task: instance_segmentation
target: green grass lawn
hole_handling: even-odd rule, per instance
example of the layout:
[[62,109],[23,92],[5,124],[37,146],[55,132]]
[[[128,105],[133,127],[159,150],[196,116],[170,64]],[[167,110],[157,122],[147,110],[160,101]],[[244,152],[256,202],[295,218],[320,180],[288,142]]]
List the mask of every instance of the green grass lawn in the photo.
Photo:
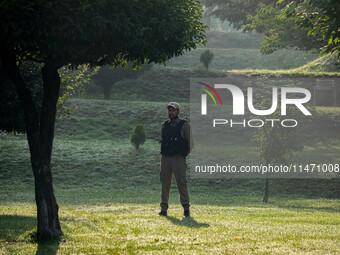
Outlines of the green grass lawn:
[[[264,55],[260,53],[260,47],[263,35],[253,33],[249,34],[238,31],[226,32],[209,31],[207,34],[208,44],[191,51],[185,51],[182,56],[174,57],[164,65],[155,65],[136,79],[125,79],[113,84],[111,92],[111,98],[117,100],[126,100],[133,101],[137,100],[158,101],[188,101],[189,97],[189,88],[188,86],[190,78],[226,77],[231,70],[239,70],[236,72],[261,73],[272,74],[280,70],[279,75],[312,75],[308,72],[314,71],[323,72],[331,71],[334,72],[339,71],[333,65],[325,64],[325,59],[322,61],[310,62],[318,58],[318,55],[294,50],[280,50],[268,55]],[[81,97],[86,98],[90,98],[103,99],[102,87],[92,84],[84,89]],[[207,49],[214,53],[214,57],[207,73],[200,59],[200,54]]]
[[185,52],[183,56],[176,57],[167,62],[166,66],[180,68],[194,68],[203,69],[203,64],[199,61],[202,51],[209,50],[215,54],[211,64],[209,65],[210,69],[221,70],[246,69],[248,68],[257,69],[268,69],[272,70],[296,68],[316,59],[317,55],[294,50],[279,50],[271,54],[266,55],[260,54],[260,48],[262,41],[263,35],[255,33],[242,33],[241,31],[225,32],[210,31],[206,33],[208,42],[204,48],[203,46],[191,51]]
[[166,65],[170,67],[183,68],[196,68],[203,69],[203,65],[200,61],[200,56],[203,51],[209,50],[215,55],[209,67],[210,69],[221,70],[246,69],[249,68],[277,70],[278,69],[290,69],[299,67],[311,61],[315,60],[316,55],[309,55],[304,52],[289,50],[280,50],[268,55],[261,54],[259,48],[213,48],[206,47],[202,48],[199,48],[186,53],[182,56],[171,59]]
[[[30,156],[25,135],[10,136],[0,133],[0,254],[221,254],[340,254],[340,181],[336,179],[282,179],[270,181],[270,195],[268,204],[262,203],[264,179],[189,179],[192,218],[183,219],[175,180],[172,184],[168,217],[158,217],[160,197],[159,166],[160,159],[159,148],[160,123],[166,118],[165,103],[159,102],[141,102],[89,100],[71,100],[69,105],[78,106],[78,110],[71,116],[57,121],[52,163],[55,192],[60,208],[60,218],[64,236],[62,242],[36,243],[32,235],[36,229],[36,209],[34,199],[34,182],[29,160]],[[298,156],[316,158],[324,148],[332,159],[339,158],[337,137],[335,130],[310,142]],[[136,123],[144,123],[148,134],[148,141],[137,152],[131,144],[129,137]],[[244,142],[244,149],[236,149],[252,160],[256,157],[255,148]],[[337,118],[339,109],[319,108],[317,112]],[[183,104],[183,114],[188,116],[188,104]],[[326,147],[333,138],[332,149]]]

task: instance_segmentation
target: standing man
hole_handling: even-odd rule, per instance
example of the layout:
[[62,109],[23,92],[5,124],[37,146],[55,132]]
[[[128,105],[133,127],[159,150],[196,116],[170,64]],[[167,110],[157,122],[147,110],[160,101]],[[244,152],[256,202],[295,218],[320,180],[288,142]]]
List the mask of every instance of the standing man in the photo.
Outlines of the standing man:
[[189,202],[189,195],[187,187],[187,183],[186,170],[187,166],[186,161],[186,157],[190,152],[194,145],[190,125],[186,120],[179,118],[180,108],[178,102],[172,102],[167,105],[169,119],[162,124],[161,133],[162,133],[161,150],[162,157],[161,160],[161,165],[160,180],[162,184],[161,209],[160,216],[167,216],[168,203],[169,199],[169,193],[171,185],[172,173],[174,174],[180,196],[180,200],[184,210],[184,217],[190,217]]

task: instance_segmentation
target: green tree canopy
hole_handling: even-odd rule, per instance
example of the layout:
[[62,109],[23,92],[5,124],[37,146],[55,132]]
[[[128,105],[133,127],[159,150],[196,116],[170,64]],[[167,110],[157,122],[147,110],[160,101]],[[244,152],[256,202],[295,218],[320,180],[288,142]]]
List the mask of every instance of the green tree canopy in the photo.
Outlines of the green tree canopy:
[[226,20],[230,22],[236,29],[241,29],[242,25],[248,24],[247,15],[255,15],[260,8],[258,5],[261,3],[265,4],[269,4],[274,2],[274,0],[202,0],[203,5],[209,8],[213,8],[213,11],[210,12],[210,14],[222,20]]
[[339,54],[340,50],[340,2],[337,0],[309,0],[303,1],[293,1],[285,7],[284,12],[287,17],[295,17],[295,19],[300,28],[306,29],[308,30],[308,34],[318,38],[322,45],[321,49],[323,53],[335,52],[335,53]]
[[196,1],[178,0],[154,1],[156,0],[130,1],[119,0],[111,1],[103,1],[99,0],[89,1],[78,0],[70,1],[66,0],[50,1],[37,0],[33,1],[16,0],[2,2],[0,11],[1,21],[1,45],[14,51],[20,59],[29,59],[39,62],[43,62],[51,55],[56,63],[60,65],[71,63],[75,65],[85,63],[98,64],[102,65],[116,63],[122,60],[136,61],[142,64],[145,60],[158,63],[163,62],[174,56],[182,54],[184,50],[188,50],[196,47],[196,43],[201,43],[204,37],[202,25],[199,20],[201,16],[199,5]]
[[[15,85],[7,74],[4,69],[0,68],[0,85],[2,89],[2,93],[0,95],[0,130],[13,133],[24,133],[26,130],[24,118],[24,113],[17,93],[15,89]],[[57,117],[62,118],[75,110],[65,106],[65,103],[69,98],[78,89],[89,83],[91,77],[96,73],[97,69],[88,68],[88,65],[83,65],[72,69],[68,66],[64,66],[58,70],[61,80],[61,84],[58,101],[58,108]],[[33,99],[36,108],[39,113],[41,109],[43,92],[42,85],[43,83],[41,73],[42,64],[29,61],[22,62],[19,67],[20,73]]]
[[336,0],[270,0],[224,0],[203,0],[202,2],[208,6],[215,6],[215,10],[211,14],[223,20],[227,20],[237,28],[247,32],[253,31],[264,33],[265,37],[261,49],[262,53],[268,54],[283,48],[292,48],[307,51],[316,51],[324,53],[335,52],[339,52],[340,34],[340,2]]
[[259,9],[255,15],[247,15],[248,24],[245,24],[241,27],[247,32],[254,31],[265,34],[261,48],[261,52],[265,54],[269,54],[279,49],[291,48],[299,50],[317,52],[322,46],[322,39],[320,35],[310,35],[308,29],[300,26],[296,19],[295,15],[288,16],[286,12],[286,8],[288,1],[280,3],[265,4],[261,3],[258,5]]

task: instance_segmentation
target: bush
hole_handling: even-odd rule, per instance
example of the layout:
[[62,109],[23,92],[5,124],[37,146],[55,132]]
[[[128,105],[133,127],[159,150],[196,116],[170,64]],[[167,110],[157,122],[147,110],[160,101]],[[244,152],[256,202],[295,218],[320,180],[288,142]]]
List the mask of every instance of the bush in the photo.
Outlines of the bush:
[[200,62],[202,62],[208,72],[208,70],[209,64],[211,63],[214,56],[214,55],[210,50],[206,50],[202,52],[200,56]]
[[143,144],[146,140],[146,132],[143,124],[137,124],[135,128],[132,133],[131,138],[131,142],[135,145],[136,149],[139,149],[139,146]]

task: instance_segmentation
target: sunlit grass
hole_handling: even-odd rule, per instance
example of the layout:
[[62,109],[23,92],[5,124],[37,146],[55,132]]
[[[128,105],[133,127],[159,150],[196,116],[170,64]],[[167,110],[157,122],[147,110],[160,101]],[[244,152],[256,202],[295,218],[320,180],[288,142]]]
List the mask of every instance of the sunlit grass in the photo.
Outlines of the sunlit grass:
[[263,75],[270,75],[274,77],[280,77],[284,76],[284,77],[288,76],[295,77],[338,77],[340,76],[340,72],[315,71],[306,71],[298,69],[280,69],[276,70],[262,69],[252,69],[248,68],[250,69],[234,69],[229,71],[230,73],[241,74],[260,76]]
[[[76,206],[62,205],[60,215],[63,229],[66,235],[62,239],[63,243],[38,244],[30,242],[30,232],[34,230],[35,220],[35,207],[31,204],[19,204],[1,207],[1,222],[2,238],[1,252],[33,254],[37,252],[52,254],[131,254],[162,254],[166,253],[199,254],[213,253],[218,254],[245,254],[262,253],[275,254],[292,253],[327,254],[339,252],[339,231],[338,226],[340,222],[338,204],[328,200],[293,200],[285,204],[279,201],[266,205],[259,203],[252,206],[232,206],[226,201],[224,206],[204,205],[196,205],[192,206],[193,217],[188,219],[182,218],[182,209],[177,205],[172,206],[168,217],[157,217],[158,205],[154,204],[104,204]],[[320,204],[326,205],[327,209],[316,207]],[[3,226],[2,222],[8,223]]]

